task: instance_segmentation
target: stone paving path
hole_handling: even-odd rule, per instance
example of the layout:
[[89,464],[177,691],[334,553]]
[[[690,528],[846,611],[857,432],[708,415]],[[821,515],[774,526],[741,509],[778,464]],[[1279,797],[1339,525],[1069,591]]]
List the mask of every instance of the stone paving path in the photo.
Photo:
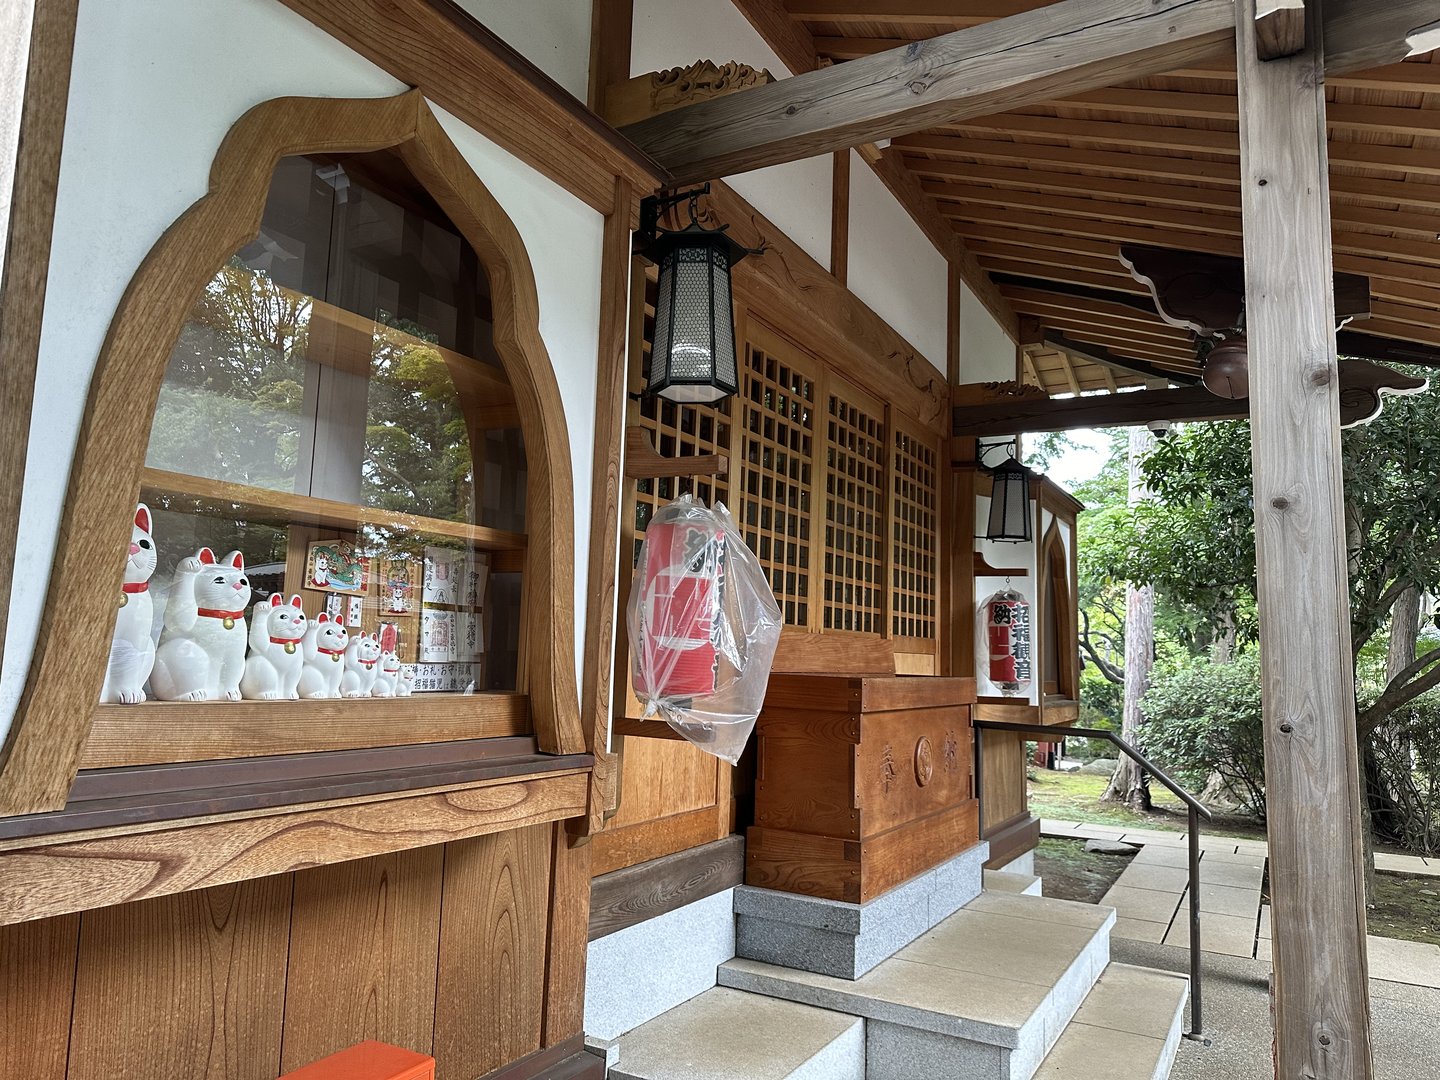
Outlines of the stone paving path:
[[[1150,943],[1189,947],[1188,835],[1181,833],[1044,819],[1041,835],[1064,838],[1119,840],[1141,848],[1100,903],[1116,908],[1117,917],[1112,936]],[[1271,961],[1270,907],[1260,901],[1268,849],[1264,841],[1202,835],[1200,865],[1201,949],[1205,952]],[[1440,946],[1371,936],[1368,947],[1371,979],[1440,988]],[[1376,869],[1440,878],[1440,860],[1376,853]]]

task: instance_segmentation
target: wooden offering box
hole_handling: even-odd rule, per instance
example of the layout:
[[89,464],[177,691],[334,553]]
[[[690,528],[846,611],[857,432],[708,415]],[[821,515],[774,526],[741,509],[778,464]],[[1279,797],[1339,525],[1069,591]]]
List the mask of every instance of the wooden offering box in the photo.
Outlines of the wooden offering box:
[[973,797],[971,706],[975,700],[975,680],[937,677],[774,675],[757,726],[756,824],[747,831],[746,884],[848,902],[865,902],[978,843],[978,805]]

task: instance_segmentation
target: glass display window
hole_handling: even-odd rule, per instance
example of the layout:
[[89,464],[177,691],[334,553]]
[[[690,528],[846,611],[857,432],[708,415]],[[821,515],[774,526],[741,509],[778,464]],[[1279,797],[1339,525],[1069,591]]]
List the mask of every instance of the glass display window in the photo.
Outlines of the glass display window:
[[[242,674],[279,648],[279,665],[303,669],[298,687],[281,678],[279,697],[382,697],[520,689],[520,609],[526,534],[526,452],[514,395],[494,345],[489,286],[476,254],[395,156],[382,154],[283,158],[274,173],[258,236],[219,268],[190,312],[170,355],[150,434],[141,497],[148,509],[156,563],[149,583],[155,663],[144,690],[149,700],[221,700],[239,698],[273,700],[274,680],[235,674],[233,612],[244,612],[248,635]],[[227,652],[220,677],[195,675],[185,665],[197,652]],[[285,609],[291,625],[262,635],[256,623],[280,620]],[[304,638],[291,650],[288,635],[299,631],[295,612],[304,612]]]

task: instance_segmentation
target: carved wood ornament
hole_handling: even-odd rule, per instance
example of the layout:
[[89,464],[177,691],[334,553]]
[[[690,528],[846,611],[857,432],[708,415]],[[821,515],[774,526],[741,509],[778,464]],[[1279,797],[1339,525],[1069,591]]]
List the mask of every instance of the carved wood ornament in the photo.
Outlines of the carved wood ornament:
[[934,757],[930,740],[927,736],[921,736],[916,745],[914,759],[914,767],[917,784],[922,788],[928,785],[933,777],[934,769]]
[[684,106],[775,81],[771,72],[734,61],[717,64],[707,58],[690,64],[647,73],[609,86],[604,94],[606,120],[617,127]]

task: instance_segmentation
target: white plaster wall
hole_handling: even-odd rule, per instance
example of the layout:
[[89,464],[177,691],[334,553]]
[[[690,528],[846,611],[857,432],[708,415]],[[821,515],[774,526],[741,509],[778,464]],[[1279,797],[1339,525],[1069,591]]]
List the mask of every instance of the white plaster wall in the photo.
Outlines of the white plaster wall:
[[[80,6],[15,569],[0,685],[0,736],[7,728],[25,679],[46,591],[68,475],[91,373],[117,302],[143,257],[173,220],[206,191],[209,166],[225,132],[248,107],[278,95],[386,97],[405,87],[274,0],[229,0],[224,5],[175,0],[137,0],[125,4],[87,0]],[[564,395],[574,474],[576,536],[588,536],[602,218],[583,203],[439,109],[435,110],[447,132],[514,221],[528,249],[536,274],[543,336]],[[574,560],[576,611],[586,610],[586,561]]]
[[587,0],[457,0],[459,5],[552,78],[583,103],[587,99],[591,25],[591,3]]
[[858,154],[851,152],[849,219],[848,284],[852,292],[872,308],[941,372],[946,371],[948,322],[947,309],[947,262]]
[[1006,332],[969,288],[962,283],[959,325],[959,378],[962,383],[1014,380],[1016,376],[1016,346]]
[[[708,59],[718,64],[732,60],[768,70],[778,79],[790,76],[788,69],[729,0],[634,0],[631,76]],[[828,154],[725,178],[726,182],[827,269],[830,259],[833,162]]]

